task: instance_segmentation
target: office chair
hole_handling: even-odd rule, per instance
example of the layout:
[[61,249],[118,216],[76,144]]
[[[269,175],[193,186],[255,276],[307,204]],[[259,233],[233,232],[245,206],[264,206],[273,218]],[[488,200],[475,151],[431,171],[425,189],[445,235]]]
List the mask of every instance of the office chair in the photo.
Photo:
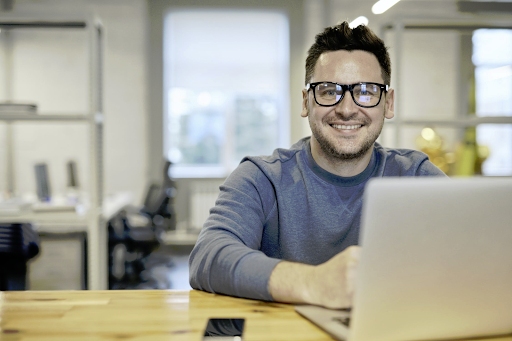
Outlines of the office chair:
[[109,289],[164,289],[170,287],[170,283],[162,282],[161,278],[154,277],[151,270],[157,267],[172,267],[172,261],[167,257],[162,257],[154,253],[161,245],[160,235],[163,231],[175,229],[175,217],[173,204],[176,191],[175,182],[168,176],[171,163],[167,161],[164,167],[163,181],[159,184],[152,184],[149,188],[142,207],[127,206],[108,222],[109,246]]
[[0,224],[0,291],[22,290],[26,290],[26,283],[27,261],[36,256],[39,252],[39,237],[31,224],[25,223],[11,223],[7,224]]
[[170,168],[172,164],[170,161],[166,161],[163,170],[163,181],[160,183],[155,183],[150,185],[145,198],[141,213],[149,217],[152,221],[155,228],[161,230],[174,230],[176,226],[174,206],[174,198],[177,192],[175,182],[169,175]]

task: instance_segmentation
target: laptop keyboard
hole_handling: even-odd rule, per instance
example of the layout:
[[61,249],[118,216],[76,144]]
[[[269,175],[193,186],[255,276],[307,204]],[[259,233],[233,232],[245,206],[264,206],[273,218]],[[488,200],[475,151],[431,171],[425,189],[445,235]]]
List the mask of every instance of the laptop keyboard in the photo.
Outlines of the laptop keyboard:
[[333,317],[332,320],[336,322],[344,325],[348,327],[349,327],[350,323],[350,317]]

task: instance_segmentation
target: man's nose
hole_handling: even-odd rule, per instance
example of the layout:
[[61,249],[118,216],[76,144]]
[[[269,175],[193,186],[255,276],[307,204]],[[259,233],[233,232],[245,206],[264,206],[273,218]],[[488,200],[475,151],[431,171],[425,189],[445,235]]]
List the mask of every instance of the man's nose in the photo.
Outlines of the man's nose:
[[357,109],[357,105],[354,101],[352,96],[349,90],[345,90],[343,98],[340,101],[336,106],[336,111],[342,114],[350,114],[354,113]]

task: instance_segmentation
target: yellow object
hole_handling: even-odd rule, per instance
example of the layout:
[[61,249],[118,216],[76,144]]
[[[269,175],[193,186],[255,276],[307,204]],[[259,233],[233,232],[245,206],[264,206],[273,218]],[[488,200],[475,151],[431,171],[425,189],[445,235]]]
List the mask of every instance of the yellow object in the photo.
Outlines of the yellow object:
[[458,147],[456,151],[456,161],[453,175],[460,176],[467,176],[482,175],[482,164],[487,159],[490,154],[490,149],[486,146],[478,146],[476,139],[476,127],[471,127],[466,129],[464,140]]
[[451,173],[450,172],[451,166],[453,162],[453,157],[447,157],[448,153],[444,149],[443,140],[439,134],[432,128],[426,126],[421,132],[416,141],[418,148],[429,156],[430,161],[447,174]]
[[471,127],[466,129],[464,139],[459,145],[454,152],[447,152],[444,148],[444,143],[442,137],[432,128],[426,126],[421,132],[416,141],[418,148],[429,156],[430,161],[438,167],[444,172],[449,175],[460,176],[473,176],[482,174],[482,164],[490,156],[490,149],[486,146],[478,145],[476,141],[476,127]]

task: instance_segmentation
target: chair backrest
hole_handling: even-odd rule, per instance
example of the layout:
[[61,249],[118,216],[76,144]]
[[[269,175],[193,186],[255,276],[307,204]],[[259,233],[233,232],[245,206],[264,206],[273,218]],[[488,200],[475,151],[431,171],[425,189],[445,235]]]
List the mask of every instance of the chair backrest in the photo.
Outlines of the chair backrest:
[[27,260],[36,256],[39,252],[39,236],[30,223],[11,223],[5,224],[5,223],[0,225],[0,253],[9,254],[19,256]]
[[0,290],[26,290],[26,264],[28,260],[36,256],[39,252],[39,237],[31,224],[25,223],[13,223],[5,224],[0,224]]

